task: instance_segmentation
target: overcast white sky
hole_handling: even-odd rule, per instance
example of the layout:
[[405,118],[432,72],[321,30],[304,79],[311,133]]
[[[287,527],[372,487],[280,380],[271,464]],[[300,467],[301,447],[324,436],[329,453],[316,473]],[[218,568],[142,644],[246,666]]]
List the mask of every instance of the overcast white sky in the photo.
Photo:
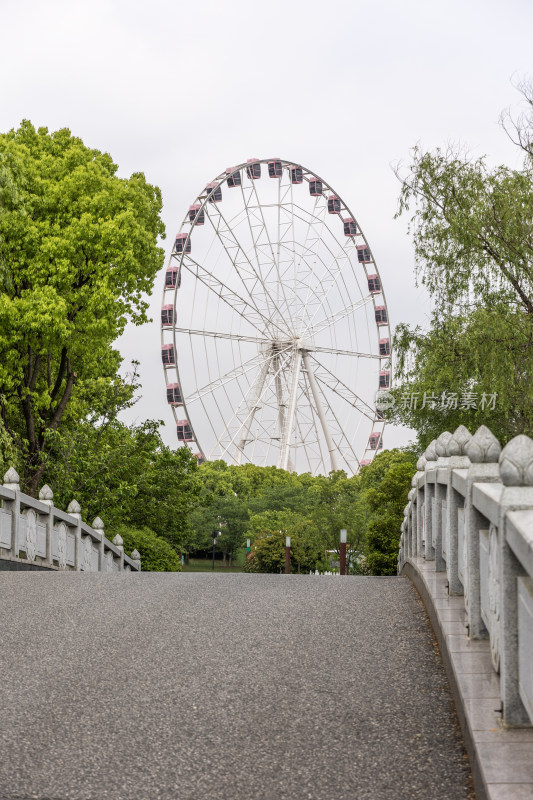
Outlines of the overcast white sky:
[[[376,257],[385,287],[393,326],[400,321],[424,322],[430,309],[426,297],[414,284],[412,246],[406,234],[406,220],[393,221],[399,188],[390,165],[408,158],[410,148],[419,141],[428,149],[455,140],[468,145],[474,155],[488,153],[492,161],[518,164],[518,154],[497,125],[500,110],[520,103],[511,79],[533,75],[533,2],[529,0],[337,0],[273,0],[269,2],[193,0],[188,2],[160,0],[0,0],[3,33],[0,51],[0,131],[16,127],[24,117],[52,130],[67,126],[88,145],[110,152],[124,176],[140,170],[163,191],[167,252],[189,204],[205,184],[227,166],[250,158],[274,155],[299,162],[323,176],[349,204],[362,225]],[[159,350],[159,312],[162,276],[158,276],[152,301],[153,323],[140,329],[130,328],[119,343],[125,359],[140,359],[143,395],[131,418],[161,418],[168,423],[163,437],[174,446],[175,431],[165,398]],[[387,446],[407,442],[407,433],[387,429]]]

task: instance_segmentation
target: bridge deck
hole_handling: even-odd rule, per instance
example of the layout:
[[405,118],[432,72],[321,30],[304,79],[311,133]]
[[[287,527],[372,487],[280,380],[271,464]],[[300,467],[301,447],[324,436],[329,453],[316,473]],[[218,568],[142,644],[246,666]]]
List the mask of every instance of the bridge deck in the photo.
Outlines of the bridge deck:
[[260,575],[159,574],[123,575],[36,572],[0,575],[0,798],[112,800],[260,800],[462,800],[470,797],[470,775],[444,672],[423,609],[411,584],[405,578],[354,578]]

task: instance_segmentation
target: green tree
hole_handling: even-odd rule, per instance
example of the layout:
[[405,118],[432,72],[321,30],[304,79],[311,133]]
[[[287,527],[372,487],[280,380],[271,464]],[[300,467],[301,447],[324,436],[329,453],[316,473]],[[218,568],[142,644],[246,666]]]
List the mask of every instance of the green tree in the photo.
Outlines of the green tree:
[[361,470],[360,487],[359,512],[364,522],[365,541],[364,546],[365,571],[374,575],[396,575],[399,543],[404,509],[411,484],[411,480],[416,470],[416,457],[413,453],[394,449],[379,453],[370,464]]
[[112,530],[111,536],[118,534],[123,538],[125,551],[129,554],[136,549],[141,555],[141,571],[167,571],[174,572],[181,571],[181,561],[172,546],[153,531],[148,528],[134,529],[125,525],[121,525]]
[[251,516],[248,531],[252,539],[251,552],[247,560],[247,571],[258,572],[279,572],[285,568],[285,549],[286,535],[291,537],[291,572],[305,572],[324,562],[324,546],[311,520],[295,512],[285,510],[283,511],[267,511]]
[[414,240],[417,278],[428,288],[435,309],[427,332],[400,324],[394,334],[398,387],[393,393],[396,403],[389,415],[392,420],[416,429],[421,447],[447,428],[452,430],[462,423],[472,429],[486,423],[503,442],[517,433],[533,433],[532,345],[533,341],[533,162],[531,146],[533,139],[533,87],[529,85],[523,88],[529,111],[515,126],[516,140],[526,155],[520,170],[502,166],[490,169],[485,158],[471,159],[456,149],[428,152],[415,147],[407,174],[399,175],[402,182],[399,213],[411,212],[410,231]]
[[[157,245],[157,237],[165,235],[160,215],[162,205],[160,192],[139,173],[120,179],[110,155],[88,148],[66,128],[53,133],[24,121],[18,129],[0,136],[0,412],[4,426],[21,454],[24,488],[34,495],[44,470],[49,431],[58,431],[68,420],[82,420],[93,410],[91,404],[105,386],[116,382],[121,358],[111,344],[122,332],[128,319],[136,323],[146,322],[146,296],[151,291],[155,275],[163,262],[163,252]],[[132,398],[131,387],[124,387],[125,399]]]

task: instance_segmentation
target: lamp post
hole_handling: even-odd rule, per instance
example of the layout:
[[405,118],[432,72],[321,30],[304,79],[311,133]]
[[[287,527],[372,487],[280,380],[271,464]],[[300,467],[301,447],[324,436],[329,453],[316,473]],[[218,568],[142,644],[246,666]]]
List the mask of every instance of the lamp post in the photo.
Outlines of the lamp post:
[[285,559],[285,574],[290,574],[290,547],[291,541],[290,536],[286,536]]
[[346,551],[347,533],[347,529],[341,529],[340,534],[340,575],[346,575]]
[[215,549],[217,538],[221,535],[221,531],[213,530],[212,535],[212,566],[213,572],[215,569]]
[[247,539],[246,542],[246,549],[247,555],[249,554],[251,549],[250,544],[250,539]]

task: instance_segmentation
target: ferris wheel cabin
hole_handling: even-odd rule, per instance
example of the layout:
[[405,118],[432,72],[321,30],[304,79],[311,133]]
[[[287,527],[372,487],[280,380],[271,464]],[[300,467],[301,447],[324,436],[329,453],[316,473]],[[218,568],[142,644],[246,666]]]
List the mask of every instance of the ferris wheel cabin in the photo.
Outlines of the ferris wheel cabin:
[[390,371],[384,370],[385,371],[380,371],[379,376],[379,388],[390,388]]
[[367,245],[357,245],[357,251],[358,261],[361,263],[370,263],[372,260],[370,250]]
[[242,185],[242,180],[240,171],[235,171],[235,167],[230,167],[226,169],[227,181],[227,187],[232,188],[237,187]]
[[176,321],[176,317],[174,305],[170,304],[162,305],[161,312],[161,322],[163,326],[169,326],[173,325]]
[[269,177],[273,178],[277,178],[282,176],[282,165],[281,160],[273,160],[268,162],[268,167]]
[[248,159],[246,169],[248,178],[254,180],[261,178],[261,166],[260,162],[256,159]]
[[165,288],[175,288],[177,285],[179,289],[181,283],[181,279],[180,270],[176,267],[172,266],[167,269],[165,275]]
[[162,345],[161,352],[162,362],[164,366],[175,366],[175,352],[173,344],[166,344]]
[[364,459],[359,462],[360,467],[364,467],[369,465],[371,463],[371,459]]
[[379,340],[379,352],[380,356],[390,356],[390,342],[389,338],[384,338]]
[[206,185],[206,192],[208,201],[212,203],[222,202],[222,191],[220,185],[216,182],[212,182]]
[[301,184],[303,181],[303,171],[301,166],[295,165],[291,165],[289,169],[290,169],[290,178],[292,184]]
[[172,406],[177,406],[181,405],[183,401],[182,398],[180,387],[178,383],[172,383],[167,385],[167,402]]
[[175,253],[191,253],[191,242],[190,237],[187,242],[188,234],[184,233],[180,233],[176,235],[175,244]]
[[185,420],[177,420],[177,435],[178,441],[193,441],[193,435],[188,420],[184,419]]
[[378,325],[384,324],[388,324],[388,319],[387,310],[385,306],[375,306],[375,320]]
[[374,274],[372,275],[368,275],[368,288],[370,293],[372,294],[381,292],[381,284],[378,275]]
[[341,205],[340,200],[337,196],[331,194],[328,198],[328,213],[332,214],[336,214],[340,213],[341,209]]
[[345,236],[352,237],[357,235],[357,231],[356,224],[355,220],[352,218],[348,218],[343,221],[344,225],[344,232]]
[[189,222],[195,222],[196,225],[203,225],[205,221],[205,216],[200,204],[194,204],[189,207]]
[[323,186],[322,181],[316,178],[311,178],[309,181],[309,189],[310,195],[315,197],[323,195]]
[[383,446],[382,441],[382,435],[379,433],[372,433],[369,438],[369,449],[374,450],[382,449]]

